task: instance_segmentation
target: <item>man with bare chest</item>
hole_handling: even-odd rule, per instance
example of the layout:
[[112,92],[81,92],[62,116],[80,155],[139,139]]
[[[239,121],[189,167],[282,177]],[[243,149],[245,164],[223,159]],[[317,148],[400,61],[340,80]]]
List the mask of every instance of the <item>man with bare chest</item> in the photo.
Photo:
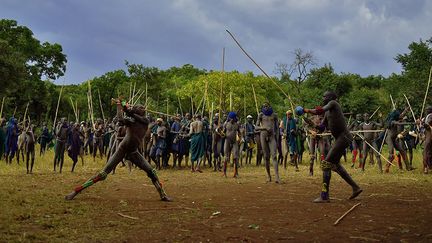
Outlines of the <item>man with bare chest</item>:
[[323,107],[319,106],[314,109],[304,109],[300,107],[300,113],[305,113],[318,114],[324,114],[324,119],[320,125],[316,128],[322,131],[326,128],[330,131],[335,140],[328,154],[326,155],[325,160],[321,161],[321,167],[323,171],[323,181],[322,190],[320,196],[313,201],[316,203],[330,202],[329,192],[329,188],[332,170],[339,174],[352,188],[352,194],[348,199],[352,199],[358,196],[362,191],[362,190],[351,177],[345,169],[340,163],[340,159],[346,149],[352,141],[353,139],[347,128],[340,104],[337,101],[337,95],[331,91],[326,91],[323,96]]
[[[191,170],[192,172],[197,171],[201,173],[200,164],[205,153],[205,139],[203,129],[203,123],[201,119],[201,115],[197,114],[194,121],[190,123],[190,127],[189,134],[191,138],[190,141],[191,163]],[[196,163],[196,168],[195,165],[195,161]]]
[[260,131],[260,138],[263,155],[264,155],[266,171],[267,172],[268,182],[272,182],[270,171],[270,160],[271,158],[274,167],[275,173],[275,182],[280,184],[280,179],[278,171],[277,150],[277,139],[279,136],[279,131],[278,120],[277,116],[273,111],[272,107],[266,102],[262,107],[261,113],[259,115],[256,126],[255,130]]
[[240,124],[236,121],[239,121],[235,112],[230,112],[228,115],[228,119],[226,123],[225,121],[224,128],[225,139],[224,150],[225,158],[223,171],[226,178],[227,165],[230,160],[231,155],[232,155],[234,167],[234,176],[236,179],[239,175],[238,172],[239,164],[238,160],[239,156],[239,148],[240,128]]

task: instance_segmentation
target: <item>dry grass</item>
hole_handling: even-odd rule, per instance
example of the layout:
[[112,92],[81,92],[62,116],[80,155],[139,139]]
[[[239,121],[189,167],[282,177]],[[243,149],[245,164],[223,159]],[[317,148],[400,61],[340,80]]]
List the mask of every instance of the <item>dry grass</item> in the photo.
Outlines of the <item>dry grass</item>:
[[[33,174],[26,175],[25,163],[8,165],[0,161],[0,242],[77,242],[120,241],[127,238],[126,233],[140,229],[145,219],[145,228],[157,236],[165,222],[175,222],[192,221],[196,218],[208,218],[204,213],[220,210],[224,206],[210,201],[213,197],[212,190],[246,185],[258,189],[244,192],[248,194],[258,193],[261,187],[266,185],[264,167],[247,166],[240,169],[241,178],[236,180],[223,178],[219,173],[211,173],[208,168],[203,174],[194,174],[186,170],[161,170],[159,175],[167,189],[178,203],[172,204],[162,204],[157,200],[158,196],[144,172],[134,169],[131,174],[124,168],[118,168],[117,175],[110,175],[106,181],[99,183],[78,196],[76,200],[70,202],[64,201],[64,195],[71,191],[73,187],[83,182],[102,168],[105,160],[97,159],[94,163],[92,158],[87,157],[84,167],[79,161],[75,173],[70,173],[71,163],[70,158],[65,158],[65,171],[61,174],[52,171],[53,152],[49,150],[44,157],[37,157]],[[381,191],[375,191],[361,195],[365,198],[384,198],[398,194],[397,188],[407,188],[421,195],[428,191],[432,178],[421,173],[420,152],[416,152],[414,166],[419,169],[411,172],[401,171],[393,167],[390,174],[379,174],[377,168],[367,165],[366,172],[349,168],[348,170],[359,183],[366,188],[376,185],[385,185]],[[307,155],[298,173],[291,166],[286,170],[280,169],[283,182],[279,190],[288,194],[301,194],[303,190],[290,190],[291,182],[296,182],[297,187],[315,188],[317,193],[321,181],[319,167],[316,165],[316,176],[308,177]],[[339,192],[348,190],[344,185],[343,191],[338,188],[341,182],[339,177],[334,176],[332,188],[336,193],[334,200],[340,200]],[[399,195],[401,202],[414,202],[420,199],[415,196],[406,197]],[[194,196],[188,193],[195,190],[203,190],[202,195]],[[192,236],[193,232],[183,228],[184,236]],[[120,217],[119,213],[140,219],[136,220]],[[265,200],[286,200],[286,198],[276,196]],[[148,220],[145,218],[155,214],[158,220]],[[195,202],[200,204],[199,208],[194,207]],[[180,241],[191,239],[179,237]],[[206,225],[204,220],[201,224]]]

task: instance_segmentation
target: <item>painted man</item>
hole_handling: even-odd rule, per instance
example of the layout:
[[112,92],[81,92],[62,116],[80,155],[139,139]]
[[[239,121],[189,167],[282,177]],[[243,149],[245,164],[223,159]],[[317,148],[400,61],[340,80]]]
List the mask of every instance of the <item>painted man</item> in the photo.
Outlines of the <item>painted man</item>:
[[95,160],[97,152],[99,149],[100,157],[101,158],[102,158],[104,153],[103,151],[104,149],[104,136],[105,130],[104,125],[102,119],[98,119],[97,123],[95,124],[95,128],[93,138],[93,160]]
[[250,115],[247,116],[247,121],[245,125],[245,138],[247,146],[246,155],[246,164],[251,164],[251,161],[253,153],[253,149],[255,146],[255,126],[253,123],[253,117]]
[[[26,164],[27,174],[32,173],[33,168],[35,159],[35,142],[36,142],[33,130],[34,128],[34,126],[30,124],[29,125],[25,131],[26,138],[25,139],[26,162]],[[31,159],[31,164],[30,162]]]
[[84,123],[84,124],[82,127],[84,133],[85,139],[84,146],[84,150],[85,154],[92,154],[93,152],[93,134],[90,122],[86,122],[88,123]]
[[323,96],[323,107],[318,106],[314,109],[304,109],[304,113],[319,114],[324,114],[324,119],[317,129],[322,131],[327,127],[331,133],[335,140],[329,152],[326,156],[325,160],[321,161],[321,167],[323,171],[323,181],[322,190],[320,196],[313,201],[316,203],[330,202],[329,189],[332,170],[339,174],[352,188],[352,194],[348,199],[352,199],[358,196],[363,190],[358,186],[345,169],[340,163],[340,160],[345,150],[353,140],[353,138],[347,128],[340,104],[337,101],[337,97],[335,93],[331,91],[326,91]]
[[0,160],[2,160],[4,158],[5,154],[6,136],[6,126],[5,128],[6,123],[6,119],[2,118],[0,118]]
[[226,176],[227,166],[230,161],[231,155],[233,159],[234,169],[234,177],[238,179],[239,173],[238,174],[239,164],[239,144],[241,135],[240,134],[240,125],[238,122],[237,114],[234,112],[229,112],[227,121],[224,124],[223,129],[225,136],[224,151],[225,157],[223,170],[225,178]]
[[[367,158],[371,150],[377,161],[379,170],[381,174],[383,172],[380,154],[375,151],[380,151],[381,144],[378,144],[378,142],[376,138],[376,133],[371,130],[376,130],[380,128],[382,124],[370,120],[370,116],[367,112],[363,116],[363,122],[359,125],[359,130],[364,131],[369,131],[367,132],[363,132],[361,133],[364,139],[363,146],[363,157],[360,164],[360,168],[364,171]],[[370,147],[372,146],[373,148]]]
[[[353,149],[352,154],[353,155],[352,160],[352,166],[350,167],[354,167],[358,156],[359,156],[360,161],[362,160],[363,156],[362,149],[363,149],[361,137],[356,134],[354,134],[352,142]],[[356,117],[356,119],[350,124],[349,129],[351,131],[356,131],[360,130],[360,126],[362,122],[362,114],[357,114]]]
[[[120,144],[124,138],[126,134],[126,130],[127,130],[123,123],[119,122],[118,118],[115,118],[114,120],[115,124],[116,124],[114,128],[115,132],[111,139],[111,143],[109,151],[107,158],[107,164],[111,157],[117,150],[118,149]],[[129,172],[131,172],[132,167],[130,163],[128,163],[129,167]],[[116,167],[114,167],[112,173],[115,174]],[[125,166],[124,160],[121,160],[122,165]]]
[[182,148],[182,143],[180,131],[181,127],[180,122],[180,114],[177,114],[175,117],[170,130],[173,135],[174,133],[174,139],[172,144],[171,149],[173,153],[173,167],[176,167],[178,163],[179,168],[181,167],[181,163],[182,157],[180,151]]
[[58,124],[55,129],[56,142],[54,160],[54,171],[56,171],[56,167],[59,166],[59,171],[61,174],[64,161],[64,154],[68,137],[70,127],[69,126],[67,122],[66,118],[62,118],[60,122]]
[[283,131],[284,131],[286,147],[287,149],[284,162],[284,166],[285,170],[287,168],[286,163],[287,158],[289,152],[290,158],[290,164],[294,165],[296,169],[296,171],[299,171],[298,167],[297,158],[298,154],[297,141],[297,119],[294,118],[291,110],[286,111],[286,115],[283,120]]
[[205,150],[205,154],[203,163],[205,166],[206,162],[207,162],[210,168],[213,166],[212,157],[212,143],[211,145],[212,139],[211,128],[210,123],[207,116],[204,116],[202,120],[203,124],[204,144]]
[[[191,171],[194,172],[196,171],[202,173],[201,169],[200,168],[200,164],[205,154],[205,139],[203,131],[203,123],[201,119],[201,115],[197,114],[194,121],[190,123],[190,131],[189,129],[190,143],[191,165]],[[195,164],[196,161],[196,166]]]
[[[321,136],[323,132],[319,131],[320,130],[316,128],[321,124],[322,118],[322,117],[318,115],[315,115],[311,118],[304,117],[303,119],[307,125],[306,129],[307,129],[309,135],[309,151],[310,161],[309,174],[311,177],[314,173],[314,164],[317,157],[317,150],[319,150],[320,146],[319,147],[320,142],[325,138]],[[318,161],[321,161],[325,158],[323,158]],[[321,155],[325,156],[325,153]]]
[[[181,122],[182,127],[180,132],[186,135],[189,134],[190,130],[190,124],[192,121],[192,117],[190,113],[186,113],[184,118]],[[190,146],[190,142],[188,138],[184,137],[182,137],[185,148],[184,150],[184,154],[185,162],[186,166],[188,166],[189,158]]]
[[[80,126],[77,122],[76,124],[73,124],[70,130],[70,133],[68,137],[68,150],[67,148],[68,155],[72,160],[73,162],[71,170],[71,172],[74,172],[75,167],[78,161],[78,157],[80,156],[81,145],[80,132],[79,130]],[[82,164],[84,164],[83,159],[83,157],[81,157],[82,161]]]
[[156,138],[156,145],[155,143],[156,149],[155,153],[156,159],[156,163],[157,169],[161,169],[161,166],[166,168],[166,166],[163,162],[163,157],[165,153],[167,146],[166,142],[167,134],[167,128],[166,128],[164,120],[161,118],[157,118],[156,122],[157,124],[156,135],[155,140]]
[[222,144],[223,137],[224,137],[222,125],[218,113],[216,113],[212,124],[212,141],[213,151],[214,171],[221,170],[222,150],[223,149]]
[[[129,160],[138,167],[146,172],[148,177],[149,177],[157,190],[162,201],[171,201],[163,189],[155,170],[151,166],[138,151],[138,149],[148,127],[149,122],[145,117],[145,107],[141,105],[135,105],[129,108],[127,103],[116,100],[117,108],[117,117],[121,123],[127,127],[126,135],[116,151],[112,156],[102,171],[92,177],[65,197],[66,200],[71,200],[84,189],[102,180],[105,180],[107,176],[118,163],[125,158]],[[125,116],[122,115],[124,111]]]
[[425,138],[423,145],[424,149],[423,150],[423,173],[428,174],[429,170],[432,166],[432,106],[430,106],[426,108],[426,114],[425,118],[423,118],[420,124],[424,128]]
[[270,160],[272,160],[275,172],[275,182],[280,184],[280,179],[278,170],[277,151],[277,139],[279,136],[279,132],[278,119],[272,108],[269,103],[264,103],[262,107],[261,112],[258,117],[256,128],[260,133],[260,140],[263,153],[265,161],[265,166],[267,174],[267,181],[271,182],[272,180],[270,172]]
[[44,155],[46,150],[47,146],[48,145],[50,136],[48,128],[46,124],[47,123],[43,123],[42,131],[41,134],[39,142],[40,142],[40,156]]
[[386,142],[388,146],[389,153],[388,160],[391,162],[386,164],[385,172],[388,173],[391,164],[390,163],[394,161],[395,157],[394,154],[395,150],[399,152],[406,166],[406,170],[412,170],[409,164],[406,152],[400,145],[398,141],[398,134],[399,136],[398,130],[400,125],[412,124],[414,123],[403,122],[399,119],[404,116],[404,115],[409,109],[405,109],[401,114],[398,110],[393,110],[388,116],[385,124],[387,129],[387,133]]
[[5,143],[6,145],[5,149],[6,159],[7,163],[11,164],[14,156],[17,151],[18,147],[18,139],[19,131],[17,123],[15,118],[11,117],[7,125],[6,138]]

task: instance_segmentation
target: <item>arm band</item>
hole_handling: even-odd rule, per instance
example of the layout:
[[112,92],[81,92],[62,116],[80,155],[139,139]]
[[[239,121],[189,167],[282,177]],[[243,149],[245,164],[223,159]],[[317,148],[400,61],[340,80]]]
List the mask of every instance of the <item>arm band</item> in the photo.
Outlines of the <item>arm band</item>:
[[320,106],[316,106],[315,109],[317,115],[325,114],[323,113],[325,112],[324,109]]

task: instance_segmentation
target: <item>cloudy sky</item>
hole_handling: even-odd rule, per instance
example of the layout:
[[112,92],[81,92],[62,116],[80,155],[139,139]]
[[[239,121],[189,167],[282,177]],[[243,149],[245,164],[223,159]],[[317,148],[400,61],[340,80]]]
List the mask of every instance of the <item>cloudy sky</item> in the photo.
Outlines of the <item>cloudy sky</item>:
[[293,51],[298,48],[307,51],[312,51],[319,64],[331,63],[337,72],[346,72],[357,73],[363,76],[381,74],[385,76],[400,72],[400,66],[392,59],[399,53],[406,53],[409,43],[432,37],[432,1],[420,0],[239,0],[104,0],[0,0],[0,17],[17,20],[19,25],[24,25],[30,28],[38,40],[61,44],[68,59],[66,76],[55,83],[78,83],[113,70],[125,68],[124,61],[157,67],[163,69],[189,63],[197,67],[207,69],[221,69],[222,48],[226,47],[225,70],[234,70],[259,72],[241,52],[224,30],[229,29],[256,60],[269,74],[274,72],[276,63],[291,63],[293,59]]

